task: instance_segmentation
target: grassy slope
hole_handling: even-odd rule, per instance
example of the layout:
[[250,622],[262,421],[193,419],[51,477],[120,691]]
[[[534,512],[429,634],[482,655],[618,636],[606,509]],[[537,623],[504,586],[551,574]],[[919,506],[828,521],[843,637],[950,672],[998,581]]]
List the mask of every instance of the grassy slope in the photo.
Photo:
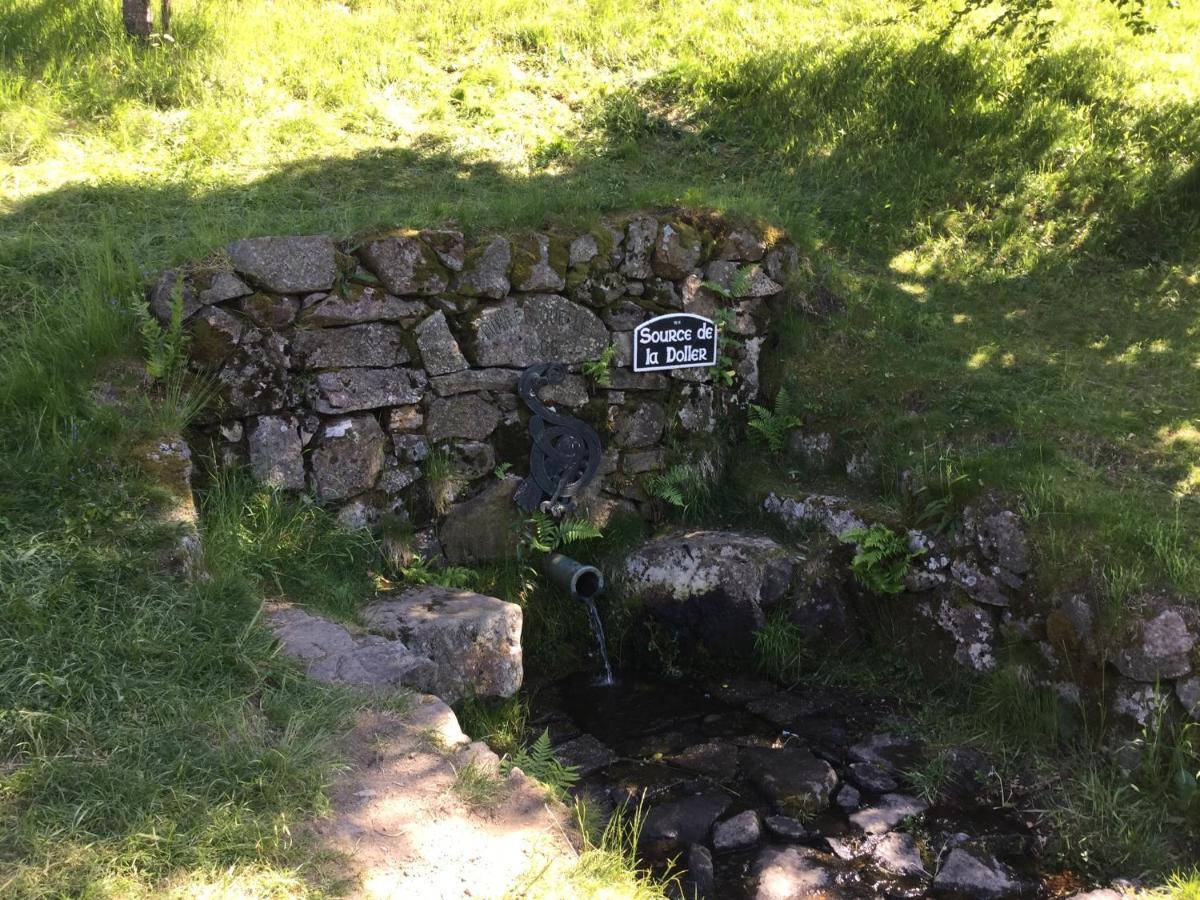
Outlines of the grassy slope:
[[[253,613],[252,591],[272,581],[225,530],[228,579],[189,593],[138,570],[147,545],[134,514],[149,490],[123,468],[100,465],[125,439],[81,400],[80,388],[102,359],[135,351],[135,333],[124,306],[148,271],[200,255],[236,236],[457,220],[472,228],[591,218],[600,210],[661,202],[709,205],[779,221],[812,250],[819,280],[845,297],[847,314],[826,325],[792,324],[774,375],[792,385],[810,424],[877,448],[890,470],[924,454],[1021,493],[1037,525],[1046,571],[1068,580],[1095,571],[1127,584],[1164,581],[1200,592],[1197,178],[1200,9],[1156,12],[1161,33],[1139,38],[1120,30],[1107,3],[1071,3],[1046,55],[1030,61],[1010,44],[938,38],[944,7],[908,16],[900,4],[755,2],[413,2],[176,4],[176,45],[141,49],[124,40],[111,2],[14,2],[0,16],[0,530],[3,549],[0,730],[3,783],[0,812],[20,824],[0,853],[24,858],[31,884],[75,885],[109,871],[140,880],[268,855],[272,825],[316,803],[320,767],[299,750],[282,752],[268,730],[243,745],[247,770],[216,778],[209,735],[241,732],[247,697],[273,697],[280,729],[304,706],[303,688],[278,679],[258,638],[240,638]],[[133,636],[145,632],[179,664],[150,668]],[[73,755],[81,747],[97,768],[80,780]],[[78,665],[64,648],[97,648]],[[233,646],[246,664],[225,670]],[[263,762],[285,760],[292,780]]]

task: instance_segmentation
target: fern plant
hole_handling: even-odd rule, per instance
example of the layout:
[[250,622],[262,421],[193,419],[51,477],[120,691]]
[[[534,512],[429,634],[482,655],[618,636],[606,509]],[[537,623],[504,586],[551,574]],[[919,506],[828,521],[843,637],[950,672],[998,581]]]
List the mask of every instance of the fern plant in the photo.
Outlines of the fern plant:
[[840,535],[841,542],[856,544],[857,550],[851,564],[852,572],[859,583],[874,593],[892,595],[901,593],[905,588],[904,577],[912,561],[920,556],[925,550],[914,552],[909,549],[905,535],[896,533],[880,522],[867,528],[852,529]]
[[762,405],[750,404],[748,426],[751,430],[752,436],[765,443],[770,450],[777,453],[783,450],[789,432],[801,424],[800,418],[792,414],[792,399],[786,387],[781,387],[777,395],[774,410]]
[[133,308],[138,318],[139,330],[142,339],[147,375],[156,380],[164,380],[181,371],[186,361],[186,352],[190,337],[183,329],[183,300],[181,283],[177,282],[172,299],[170,322],[165,326],[161,325],[139,297],[134,299]]
[[643,487],[651,497],[687,512],[700,502],[706,499],[711,490],[711,470],[702,464],[690,463],[677,463],[661,473],[652,473],[643,480]]
[[559,799],[565,799],[567,790],[579,780],[579,767],[563,765],[554,757],[547,728],[531,745],[516,750],[502,765],[506,774],[514,768],[519,768],[527,775],[543,784]]
[[603,533],[599,527],[584,519],[568,518],[558,521],[545,512],[536,511],[526,522],[521,544],[531,550],[546,553],[552,552],[564,545],[602,537]]
[[611,368],[616,358],[617,350],[616,345],[610,344],[596,360],[582,362],[581,370],[583,375],[599,387],[610,387],[612,382],[611,375]]

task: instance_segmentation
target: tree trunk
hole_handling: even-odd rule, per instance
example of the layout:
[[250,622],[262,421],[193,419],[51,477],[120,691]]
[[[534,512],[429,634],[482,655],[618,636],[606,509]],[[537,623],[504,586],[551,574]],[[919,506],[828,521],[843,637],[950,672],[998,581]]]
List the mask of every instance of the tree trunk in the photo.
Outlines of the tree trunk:
[[149,37],[153,28],[153,14],[151,6],[151,0],[123,0],[123,18],[125,29],[129,35],[145,39]]
[[164,35],[169,35],[171,15],[171,0],[162,0],[161,4],[160,23],[160,33]]

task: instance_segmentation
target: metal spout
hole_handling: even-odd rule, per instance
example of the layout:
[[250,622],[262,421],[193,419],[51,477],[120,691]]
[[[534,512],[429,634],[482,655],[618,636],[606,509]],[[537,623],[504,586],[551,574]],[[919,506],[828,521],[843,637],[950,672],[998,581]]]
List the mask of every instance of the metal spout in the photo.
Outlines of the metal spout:
[[551,581],[570,594],[571,598],[587,601],[594,600],[603,590],[605,584],[603,574],[595,567],[581,563],[560,553],[551,553],[544,561],[544,571]]

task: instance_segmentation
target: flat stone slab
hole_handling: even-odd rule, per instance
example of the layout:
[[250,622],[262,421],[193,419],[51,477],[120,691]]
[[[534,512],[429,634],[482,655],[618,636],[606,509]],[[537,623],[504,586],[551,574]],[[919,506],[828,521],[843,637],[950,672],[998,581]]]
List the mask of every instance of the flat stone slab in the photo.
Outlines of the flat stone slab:
[[868,807],[849,816],[850,821],[868,834],[875,835],[885,834],[907,817],[923,814],[929,805],[911,796],[899,794],[885,794],[877,805]]
[[714,821],[723,813],[730,803],[729,797],[722,793],[710,792],[653,807],[645,816],[642,833],[642,841],[668,841],[681,844],[699,843],[705,840]]
[[334,243],[330,237],[323,235],[308,236],[251,238],[233,242],[228,249],[230,259],[236,271],[262,289],[282,293],[302,293],[327,290],[331,288],[337,275]]
[[823,864],[824,860],[817,851],[804,847],[789,847],[781,848],[769,847],[762,851],[755,862],[753,872],[756,881],[755,900],[794,900],[794,898],[827,896],[823,891],[832,885],[833,879],[830,869]]
[[431,691],[450,703],[467,696],[512,696],[520,687],[523,677],[521,642],[522,612],[518,605],[472,592],[429,585],[406,592],[395,598],[385,597],[370,604],[362,612],[362,619],[370,627],[387,636],[404,640],[413,650],[432,659],[436,667],[435,685]]
[[981,860],[960,848],[954,848],[946,857],[933,882],[934,890],[948,892],[988,900],[997,900],[1020,893],[1021,885],[1003,865],[992,858]]
[[741,754],[741,766],[748,776],[781,812],[810,814],[825,809],[838,782],[837,775],[828,763],[814,756],[809,751],[799,748],[785,747],[780,749],[768,748],[744,748]]
[[391,640],[375,635],[353,634],[344,626],[286,604],[270,604],[266,610],[266,623],[280,643],[284,655],[303,664],[309,677],[322,682],[378,688],[404,686],[426,691],[435,682],[436,668],[432,660],[412,650],[399,640]]
[[617,757],[611,749],[592,735],[584,734],[561,744],[554,748],[554,756],[562,765],[576,767],[580,776],[585,777],[613,763]]

